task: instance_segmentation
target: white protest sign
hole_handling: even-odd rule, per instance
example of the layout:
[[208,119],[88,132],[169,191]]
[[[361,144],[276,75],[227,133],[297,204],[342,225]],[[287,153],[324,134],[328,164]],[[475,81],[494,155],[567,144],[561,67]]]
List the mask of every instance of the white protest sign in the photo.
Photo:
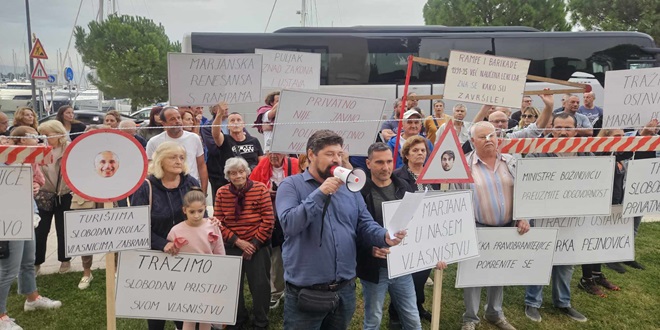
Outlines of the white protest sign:
[[628,168],[626,178],[626,184],[623,203],[623,216],[628,217],[641,216],[651,214],[660,214],[660,161],[654,158],[649,159],[633,160],[628,163]]
[[479,257],[459,262],[455,288],[498,286],[533,285],[548,285],[553,264],[553,258],[557,229],[534,228],[524,235],[520,235],[516,228],[478,228],[477,233],[479,244]]
[[553,261],[554,265],[568,265],[591,264],[617,262],[634,260],[634,237],[633,218],[623,218],[622,213],[622,206],[612,206],[612,214],[607,216],[570,217],[564,218],[540,219],[534,219],[535,227],[559,228]]
[[638,128],[643,126],[652,119],[660,117],[660,67],[639,69],[606,71],[605,76],[605,93],[603,111],[603,128]]
[[[444,261],[449,264],[479,256],[475,228],[476,229],[471,191],[460,191],[427,195],[417,209],[412,220],[407,227],[407,235],[399,245],[390,248],[390,253],[387,257],[388,267],[388,274],[390,279],[428,269],[434,268],[439,261]],[[389,230],[389,222],[401,202],[400,200],[382,203],[384,227]]]
[[279,108],[277,112],[273,133],[272,145],[269,151],[290,154],[300,154],[305,152],[308,139],[315,132],[322,129],[329,129],[340,135],[344,141],[344,150],[353,156],[366,156],[369,146],[374,143],[380,128],[380,119],[382,118],[386,101],[382,99],[338,95],[303,91],[283,90],[280,96]]
[[222,101],[232,104],[261,102],[261,84],[262,56],[258,54],[194,54],[168,53],[168,73],[169,101],[171,105],[184,106],[198,105],[196,106],[214,105]]
[[514,208],[513,215],[514,219],[529,219],[571,216],[600,215],[610,215],[615,157],[552,157],[532,158],[528,157],[517,161],[517,168],[516,181],[514,187]]
[[64,213],[65,220],[64,225],[67,257],[89,255],[101,253],[150,248],[151,231],[149,206],[143,206],[131,207],[106,209],[94,209],[70,211]]
[[262,84],[262,88],[299,89],[314,90],[318,90],[320,85],[321,54],[278,50],[259,49],[255,49],[255,53],[263,55]]
[[34,212],[32,187],[33,177],[31,165],[2,165],[0,169],[0,241],[19,240],[32,240],[34,235],[33,216]]
[[519,108],[525,87],[530,61],[521,59],[480,54],[451,50],[446,76],[443,99],[474,103],[496,105]]
[[210,323],[235,324],[237,315],[238,296],[240,288],[240,281],[242,258],[235,256],[202,255],[180,253],[176,257],[159,251],[139,250],[141,251],[125,251],[120,254],[117,276],[116,305],[116,313],[118,317],[148,319],[159,319]]

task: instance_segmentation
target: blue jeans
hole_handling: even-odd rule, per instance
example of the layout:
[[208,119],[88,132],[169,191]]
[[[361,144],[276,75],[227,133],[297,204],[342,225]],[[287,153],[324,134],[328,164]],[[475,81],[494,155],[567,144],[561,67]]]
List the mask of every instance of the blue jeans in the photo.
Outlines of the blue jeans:
[[[573,265],[557,265],[552,267],[551,281],[553,305],[558,308],[565,308],[571,306],[570,302],[571,298],[570,285],[573,273]],[[526,286],[525,304],[528,306],[539,308],[541,307],[543,299],[543,286]]]
[[339,306],[333,311],[326,313],[315,313],[302,311],[297,307],[299,290],[288,284],[286,284],[284,310],[284,329],[291,330],[312,330],[316,329],[331,330],[344,330],[348,328],[356,307],[356,292],[355,294],[356,285],[354,281],[336,292],[340,298]]
[[10,288],[15,278],[18,276],[18,293],[24,295],[37,291],[35,269],[34,265],[35,253],[35,240],[29,240],[25,241],[9,241],[9,257],[5,259],[0,259],[0,314],[7,313],[6,304]]
[[380,329],[383,311],[383,306],[386,292],[389,291],[391,299],[394,303],[398,313],[403,329],[421,329],[421,323],[417,307],[413,280],[411,275],[406,275],[393,279],[389,279],[387,268],[380,268],[379,273],[379,283],[374,283],[363,280],[361,281],[364,304],[364,314],[363,329]]

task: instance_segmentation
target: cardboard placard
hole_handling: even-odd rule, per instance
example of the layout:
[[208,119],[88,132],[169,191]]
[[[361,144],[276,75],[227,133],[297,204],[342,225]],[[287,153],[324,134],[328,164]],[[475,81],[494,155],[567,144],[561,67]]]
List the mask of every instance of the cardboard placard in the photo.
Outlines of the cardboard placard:
[[518,234],[517,228],[478,228],[477,233],[479,244],[479,258],[459,262],[455,288],[498,286],[531,285],[548,285],[550,281],[557,229],[541,228],[533,228],[523,235]]
[[318,90],[320,85],[321,54],[278,50],[260,49],[255,49],[255,54],[260,54],[263,56],[262,79],[262,88],[298,89],[309,90]]
[[[448,264],[477,257],[478,251],[472,194],[469,190],[456,192],[438,193],[426,196],[416,211],[412,221],[408,224],[407,235],[399,245],[390,248],[390,253],[387,257],[389,279],[427,269],[434,268],[439,261],[444,261]],[[387,230],[392,217],[401,201],[391,201],[382,203],[384,225]]]
[[559,229],[556,242],[553,264],[558,265],[572,265],[606,263],[628,261],[634,260],[634,233],[633,218],[622,217],[622,207],[618,205],[612,207],[612,215],[604,216],[575,217],[544,219],[535,219],[535,227],[555,228]]
[[0,167],[0,211],[0,241],[21,240],[32,240],[34,236],[33,216],[34,214],[32,184],[33,178],[32,167],[29,165],[4,165]]
[[169,98],[170,104],[180,106],[196,106],[214,105],[222,101],[232,104],[262,102],[261,95],[261,88],[262,56],[258,54],[194,54],[168,53],[168,76]]
[[180,253],[176,257],[159,251],[141,250],[121,252],[117,272],[116,315],[120,317],[146,319],[158,319],[210,323],[235,324],[237,315],[238,296],[240,288],[240,281],[242,258],[237,256],[228,256],[189,254]]
[[552,157],[532,158],[518,159],[517,166],[516,181],[514,187],[514,208],[513,215],[514,219],[531,219],[570,216],[603,215],[610,215],[615,157]]
[[632,217],[653,214],[660,214],[660,161],[654,158],[649,159],[633,160],[629,161],[626,177],[626,186],[624,191],[623,212],[623,217]]
[[386,101],[381,99],[339,95],[304,91],[283,90],[280,96],[279,108],[277,112],[270,151],[288,154],[300,154],[306,152],[307,142],[312,134],[321,129],[330,129],[344,138],[344,150],[352,156],[366,156],[369,146],[374,143],[380,128],[380,120],[383,114]]
[[524,92],[530,61],[521,59],[480,54],[451,50],[445,82],[444,99],[473,103],[486,104],[516,108],[520,107],[522,97]]
[[605,94],[603,110],[603,128],[641,128],[652,119],[660,117],[660,68],[651,68],[624,70],[610,70],[605,72]]
[[151,245],[151,233],[150,210],[149,205],[132,207],[105,209],[93,209],[70,211],[64,213],[65,220],[64,225],[67,257],[88,255],[111,252],[140,249],[149,249]]

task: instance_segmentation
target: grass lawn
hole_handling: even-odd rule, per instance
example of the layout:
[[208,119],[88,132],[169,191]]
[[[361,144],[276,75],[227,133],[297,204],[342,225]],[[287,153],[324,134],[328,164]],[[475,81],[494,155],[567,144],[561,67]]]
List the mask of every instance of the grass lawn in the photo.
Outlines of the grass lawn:
[[[622,288],[621,292],[610,292],[607,298],[600,298],[589,295],[577,288],[577,282],[582,273],[579,266],[575,268],[572,286],[572,303],[575,308],[586,315],[590,320],[585,323],[577,323],[560,314],[552,308],[550,291],[548,287],[544,290],[544,307],[541,311],[543,319],[542,323],[535,323],[527,319],[524,314],[524,287],[506,287],[504,297],[504,311],[510,322],[519,329],[660,329],[660,248],[660,223],[642,223],[636,244],[637,260],[648,268],[643,271],[631,269],[625,274],[620,274],[603,267],[610,280]],[[15,285],[8,301],[9,314],[26,330],[39,329],[105,329],[105,272],[97,269],[94,273],[95,278],[90,288],[84,291],[78,290],[76,285],[82,273],[57,274],[38,277],[37,281],[42,295],[63,301],[62,309],[51,311],[23,312],[23,297],[17,295]],[[441,329],[459,329],[464,308],[461,289],[454,289],[456,266],[452,264],[445,273],[443,291]],[[146,329],[146,321],[140,320],[117,319],[117,329]],[[282,329],[282,317],[283,309],[282,304],[271,312],[271,329]],[[350,329],[361,329],[363,311],[361,299],[358,297],[358,306]],[[430,302],[433,288],[426,289],[427,297],[427,309],[431,309]],[[478,329],[496,329],[483,321]],[[387,321],[385,316],[382,329],[387,329]],[[427,322],[423,322],[424,329],[431,328]],[[174,329],[173,325],[169,323],[168,329]]]

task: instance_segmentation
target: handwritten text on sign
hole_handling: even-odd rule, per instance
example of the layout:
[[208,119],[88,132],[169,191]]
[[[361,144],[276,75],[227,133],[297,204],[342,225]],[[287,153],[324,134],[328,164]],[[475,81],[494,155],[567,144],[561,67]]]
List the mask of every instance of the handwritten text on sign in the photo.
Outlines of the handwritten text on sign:
[[444,99],[475,103],[497,105],[519,108],[525,87],[525,84],[530,61],[520,59],[479,54],[452,50],[450,54],[449,63],[447,70],[444,94]]
[[15,240],[32,240],[34,231],[33,222],[33,218],[34,210],[33,205],[32,184],[33,178],[31,166],[27,165],[15,166],[0,166],[0,241]]
[[559,229],[555,246],[554,265],[561,265],[591,264],[612,262],[629,261],[634,259],[634,249],[633,218],[626,218],[622,216],[622,206],[612,206],[612,214],[607,216],[571,217],[564,218],[538,219],[534,220],[536,227],[557,228]]
[[235,324],[236,320],[239,288],[242,261],[241,257],[230,256],[183,254],[172,256],[160,251],[125,251],[120,254],[117,278],[116,303],[116,314],[120,317],[148,319],[160,319],[212,323]]
[[622,128],[631,127],[640,128],[654,118],[660,118],[660,68],[647,68],[643,69],[607,71],[605,75],[605,90],[603,128]]
[[237,54],[233,55],[219,54],[190,54],[168,53],[168,80],[170,104],[179,106],[200,105],[214,105],[222,101],[232,104],[244,103],[261,102],[261,80],[262,56],[257,54]]
[[[354,156],[366,156],[369,147],[375,140],[380,128],[380,121],[382,117],[386,100],[379,99],[319,93],[302,91],[284,90],[281,94],[273,134],[271,152],[292,153],[305,153],[308,139],[312,134],[321,129],[329,129],[343,137],[345,151]],[[285,123],[295,123],[294,125]]]
[[610,211],[615,160],[614,157],[554,157],[532,158],[528,157],[518,161],[516,179],[514,191],[514,219],[523,219],[546,218],[564,216],[604,215],[609,215]]
[[[434,268],[438,261],[444,261],[449,264],[479,256],[475,228],[475,224],[471,191],[462,191],[429,195],[422,201],[407,229],[407,235],[399,245],[390,248],[390,253],[387,257],[389,278],[393,278],[427,269]],[[387,228],[391,218],[401,201],[392,201],[382,203],[385,228]]]
[[521,236],[515,228],[478,228],[477,233],[479,244],[479,258],[459,262],[456,280],[456,288],[471,287],[498,286],[529,285],[548,285],[553,263],[553,255],[557,233],[557,229],[535,228]]
[[660,161],[654,158],[651,159],[633,160],[629,162],[628,167],[623,205],[623,216],[628,217],[641,216],[649,214],[660,214]]
[[66,253],[67,257],[139,249],[149,249],[151,231],[149,206],[138,206],[124,208],[102,209],[94,209],[65,212],[65,229]]
[[262,88],[299,89],[318,90],[320,85],[321,54],[262,49],[255,49],[255,53],[263,55]]

